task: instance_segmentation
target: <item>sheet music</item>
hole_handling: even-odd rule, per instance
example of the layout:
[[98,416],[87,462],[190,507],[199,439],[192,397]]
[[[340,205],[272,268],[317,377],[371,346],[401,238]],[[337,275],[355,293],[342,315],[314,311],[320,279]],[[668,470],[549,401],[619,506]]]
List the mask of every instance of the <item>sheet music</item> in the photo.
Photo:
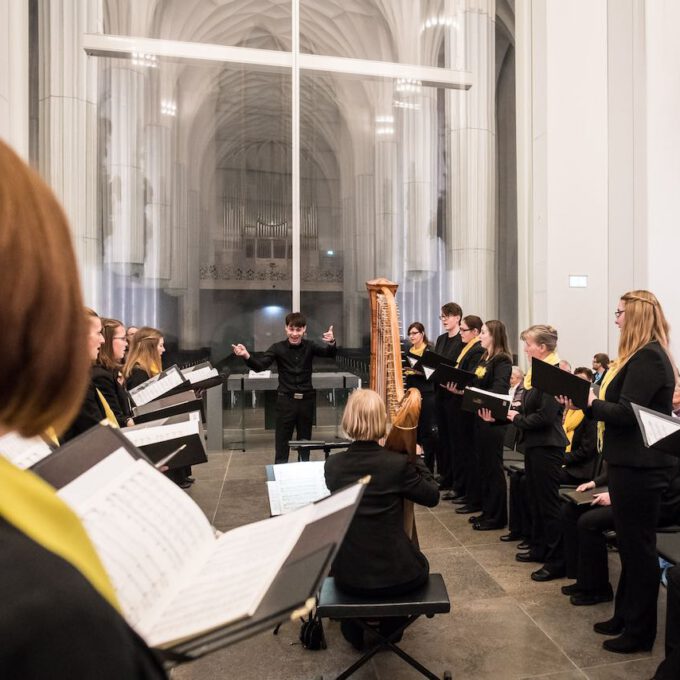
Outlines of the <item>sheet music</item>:
[[511,401],[510,394],[503,394],[482,390],[478,388],[472,387],[466,387],[467,390],[482,394],[498,399],[509,401]]
[[435,371],[435,369],[430,368],[426,366],[423,366],[423,371],[426,378],[427,379],[429,379]]
[[639,417],[644,429],[643,433],[648,446],[652,446],[660,440],[680,430],[680,421],[674,422],[665,417],[640,409],[639,412]]
[[48,444],[39,437],[25,438],[13,432],[0,437],[0,453],[12,463],[16,466],[22,469],[27,469],[49,455],[52,451]]
[[253,371],[255,370],[250,370],[248,374],[248,378],[270,378],[271,376],[271,370],[267,370],[259,372]]
[[191,384],[205,380],[212,377],[216,377],[219,375],[218,370],[209,366],[207,366],[190,372],[185,376]]
[[137,406],[142,406],[161,396],[175,387],[182,384],[184,381],[182,376],[178,369],[174,368],[163,375],[155,376],[130,392],[131,397]]
[[122,428],[121,433],[137,447],[142,447],[151,444],[189,436],[196,434],[200,434],[200,421],[198,412],[192,412],[189,420],[175,424],[159,425],[146,428]]
[[[178,576],[191,560],[204,560],[215,539],[209,522],[197,505],[173,483],[142,460],[135,461],[122,448],[60,490],[59,494],[72,508],[81,519],[109,575],[126,618],[136,628],[177,582]],[[133,460],[132,464],[124,460],[124,455]]]
[[225,533],[217,540],[212,554],[198,570],[186,574],[182,580],[187,584],[156,613],[153,619],[141,625],[142,634],[151,646],[161,646],[240,619],[253,614],[299,538],[306,523],[307,515],[304,511],[243,526]]
[[412,358],[414,357],[407,356],[407,360],[412,368],[418,363],[418,359]]
[[289,463],[273,465],[275,481],[267,481],[271,515],[275,515],[288,513],[330,495],[330,492],[326,486],[324,472],[324,461]]

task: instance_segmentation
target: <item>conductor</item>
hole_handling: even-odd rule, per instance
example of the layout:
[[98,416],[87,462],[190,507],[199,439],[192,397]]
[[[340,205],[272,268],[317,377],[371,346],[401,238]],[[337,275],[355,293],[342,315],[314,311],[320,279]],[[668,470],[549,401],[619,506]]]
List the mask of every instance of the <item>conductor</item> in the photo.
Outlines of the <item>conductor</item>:
[[[275,444],[275,464],[288,462],[289,452],[288,444],[295,429],[298,439],[311,439],[315,399],[315,391],[312,385],[312,364],[315,356],[333,358],[337,351],[332,324],[322,336],[325,346],[303,338],[306,332],[306,320],[303,314],[296,312],[286,315],[285,322],[286,340],[275,343],[258,359],[253,358],[243,344],[232,344],[233,353],[243,358],[249,368],[259,372],[267,369],[276,361],[279,378],[276,407]],[[304,459],[309,460],[309,452],[302,454]]]

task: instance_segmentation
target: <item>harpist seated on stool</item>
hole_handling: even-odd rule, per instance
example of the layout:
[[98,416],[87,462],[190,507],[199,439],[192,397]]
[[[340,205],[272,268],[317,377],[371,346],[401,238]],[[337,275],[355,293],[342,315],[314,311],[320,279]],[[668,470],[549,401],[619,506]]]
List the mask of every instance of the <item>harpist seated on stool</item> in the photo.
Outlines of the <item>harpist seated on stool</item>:
[[[418,588],[428,580],[429,566],[427,559],[411,541],[404,530],[403,499],[430,507],[436,506],[439,500],[438,486],[427,467],[420,461],[410,462],[406,454],[385,449],[377,442],[385,435],[387,420],[385,406],[379,395],[371,390],[359,389],[350,396],[342,420],[342,429],[353,442],[346,451],[330,456],[325,465],[325,478],[328,489],[334,491],[353,483],[364,475],[371,475],[371,479],[333,565],[333,572],[337,586],[346,592],[363,597],[378,597],[403,594]],[[359,649],[363,647],[363,631],[358,625],[344,620],[341,626],[344,637]],[[393,619],[382,623],[381,630],[385,635],[402,623]]]

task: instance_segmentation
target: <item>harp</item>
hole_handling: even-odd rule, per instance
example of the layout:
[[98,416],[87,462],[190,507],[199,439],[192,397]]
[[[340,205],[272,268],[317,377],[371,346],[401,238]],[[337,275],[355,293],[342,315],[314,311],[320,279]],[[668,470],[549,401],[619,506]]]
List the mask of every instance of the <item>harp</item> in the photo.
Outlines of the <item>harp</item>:
[[[419,390],[412,388],[404,392],[402,368],[401,341],[398,310],[395,297],[398,285],[384,278],[377,278],[366,283],[369,295],[371,315],[371,341],[369,387],[379,393],[385,402],[388,418],[392,426],[385,442],[385,447],[391,450],[407,452],[410,459],[414,459],[417,452],[417,428],[421,407],[421,396]],[[404,501],[404,527],[408,536],[417,544],[413,502]]]

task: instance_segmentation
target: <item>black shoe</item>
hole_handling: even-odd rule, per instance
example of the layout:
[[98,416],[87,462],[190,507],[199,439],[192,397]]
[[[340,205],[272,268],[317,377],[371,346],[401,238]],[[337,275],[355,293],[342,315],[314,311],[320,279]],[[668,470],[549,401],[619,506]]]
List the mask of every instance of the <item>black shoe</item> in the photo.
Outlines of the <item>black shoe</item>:
[[526,552],[520,552],[515,555],[516,561],[524,563],[541,563],[545,560],[539,558],[531,553],[531,550]]
[[482,520],[472,526],[474,530],[482,531],[497,530],[505,528],[505,525],[495,523],[489,520]]
[[531,547],[530,541],[524,540],[517,545],[518,550],[529,550]]
[[452,498],[451,500],[456,501],[464,501],[466,495],[462,492],[456,491],[454,489],[453,493]]
[[561,587],[561,593],[565,595],[570,596],[578,594],[583,592],[583,589],[579,587],[578,582]]
[[466,505],[468,501],[466,497],[462,496],[451,500],[452,504],[457,505]]
[[575,606],[590,606],[602,603],[613,601],[613,592],[610,586],[609,591],[583,591],[572,594],[570,598],[570,603]]
[[481,507],[464,505],[454,510],[458,514],[472,514],[481,511]]
[[607,621],[595,623],[593,626],[593,630],[599,634],[611,636],[620,635],[624,629],[624,623],[619,618],[613,617]]
[[521,539],[521,535],[517,533],[513,532],[499,536],[499,540],[503,542],[511,542],[518,541]]
[[653,641],[640,641],[624,633],[617,637],[610,639],[604,641],[602,645],[604,649],[616,653],[627,654],[639,652],[646,652],[651,650],[653,646]]
[[183,479],[177,483],[179,487],[183,489],[187,489],[191,487],[192,483],[188,480],[187,479]]
[[531,575],[531,580],[539,582],[545,582],[561,578],[564,578],[565,574],[559,571],[557,572],[550,571],[547,567],[542,567],[541,569],[534,571]]
[[194,477],[190,475],[186,477],[186,480],[192,484],[195,483],[196,480],[195,477]]
[[363,651],[364,647],[364,630],[355,622],[346,620],[342,620],[340,623],[341,632],[346,641],[347,641],[358,651]]
[[482,513],[481,515],[479,515],[473,516],[468,518],[468,522],[474,525],[482,521],[484,521],[484,517]]

